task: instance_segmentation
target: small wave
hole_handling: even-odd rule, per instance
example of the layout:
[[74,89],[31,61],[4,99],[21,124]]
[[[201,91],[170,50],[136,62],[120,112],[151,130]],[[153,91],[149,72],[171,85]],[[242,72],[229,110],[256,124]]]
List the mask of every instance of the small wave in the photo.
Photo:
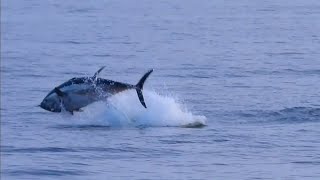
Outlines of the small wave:
[[99,10],[95,8],[72,8],[68,10],[68,13],[75,14],[80,13],[78,14],[85,13],[89,13]]
[[96,102],[84,108],[84,112],[75,113],[73,116],[66,114],[63,115],[64,122],[70,122],[70,117],[72,120],[72,124],[67,125],[63,124],[64,128],[98,128],[120,127],[138,127],[142,128],[149,127],[174,127],[197,128],[202,127],[206,125],[206,116],[194,115],[181,104],[177,102],[174,98],[160,95],[154,92],[144,91],[145,102],[146,102],[148,108],[146,109],[141,105],[135,91],[125,91],[109,98],[108,103],[104,102]]
[[44,152],[42,153],[49,152],[53,153],[70,152],[76,152],[76,150],[68,148],[52,147],[32,147],[28,148],[3,148],[2,151],[8,153],[39,153]]
[[266,55],[271,56],[288,56],[299,55],[303,55],[306,53],[300,52],[276,52],[274,53],[265,53]]
[[260,110],[241,112],[237,114],[241,116],[241,117],[245,118],[247,122],[268,122],[289,123],[296,123],[315,122],[320,121],[320,108],[306,107],[294,107],[292,108],[286,108],[281,110],[271,111],[266,111]]
[[63,41],[53,41],[48,43],[66,44],[78,45],[85,44],[91,44],[94,42],[87,41],[83,41],[79,40],[81,41],[73,40],[67,40]]
[[107,57],[111,57],[113,55],[109,54],[95,54],[91,56],[98,57],[103,57],[103,58]]
[[316,165],[320,165],[320,161],[294,161],[290,163],[297,164],[303,164]]
[[298,75],[303,76],[310,75],[308,76],[318,75],[320,74],[320,70],[318,69],[307,69],[303,70],[295,69],[290,69],[291,68],[287,69],[271,70],[255,70],[245,71],[246,73],[254,75]]
[[27,170],[18,170],[4,171],[5,174],[8,174],[14,176],[23,176],[27,175],[42,176],[58,176],[75,175],[84,175],[85,173],[77,171],[78,170],[62,170],[44,169],[29,169]]
[[[108,147],[94,146],[88,147],[82,146],[60,147],[46,147],[12,148],[8,148],[2,151],[5,155],[20,154],[25,154],[23,155],[30,154],[46,154],[46,155],[55,153],[55,154],[78,153],[83,153],[83,152],[91,154],[106,153],[110,154],[109,158],[122,158],[131,157],[130,154],[134,153],[136,157],[142,157],[167,156],[168,154],[175,155],[179,155],[184,151],[173,149],[163,148],[137,147],[133,147],[127,144],[123,144],[118,147]],[[179,141],[175,142],[174,141],[170,142],[166,142],[163,144],[169,144],[188,143],[188,141]],[[81,165],[86,165],[82,163]]]
[[88,124],[78,125],[74,125],[70,124],[72,125],[59,125],[53,126],[53,128],[57,129],[76,130],[103,130],[103,131],[111,128],[109,127],[111,126],[103,125]]

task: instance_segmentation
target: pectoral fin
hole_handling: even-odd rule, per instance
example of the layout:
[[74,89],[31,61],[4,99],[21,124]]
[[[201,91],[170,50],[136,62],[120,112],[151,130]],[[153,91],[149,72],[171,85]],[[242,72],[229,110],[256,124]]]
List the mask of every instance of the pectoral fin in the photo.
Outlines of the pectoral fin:
[[61,91],[61,90],[56,87],[54,90],[57,95],[61,97],[65,96],[67,94]]

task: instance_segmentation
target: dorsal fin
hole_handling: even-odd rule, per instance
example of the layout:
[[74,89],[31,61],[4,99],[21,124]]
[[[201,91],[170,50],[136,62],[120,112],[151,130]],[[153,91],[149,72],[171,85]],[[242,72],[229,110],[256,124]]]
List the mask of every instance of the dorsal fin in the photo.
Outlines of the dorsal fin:
[[96,72],[92,78],[94,81],[95,81],[100,72],[106,67],[104,66],[102,67]]

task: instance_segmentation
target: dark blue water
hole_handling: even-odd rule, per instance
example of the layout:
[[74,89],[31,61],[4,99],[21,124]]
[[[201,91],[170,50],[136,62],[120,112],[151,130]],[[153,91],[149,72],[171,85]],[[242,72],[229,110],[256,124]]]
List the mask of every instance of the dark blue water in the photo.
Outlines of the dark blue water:
[[[1,5],[1,179],[8,179],[293,179],[320,179],[320,86],[320,2],[315,0],[271,1],[222,1],[217,0],[191,1],[170,0],[156,1],[78,1],[2,0]],[[73,77],[91,76],[102,66],[106,66],[100,77],[135,84],[148,69],[155,68],[154,72],[147,81],[144,92],[148,110],[144,109],[139,102],[135,92],[129,91],[113,96],[108,103],[100,102],[90,105],[74,115],[51,113],[36,107],[51,89]]]

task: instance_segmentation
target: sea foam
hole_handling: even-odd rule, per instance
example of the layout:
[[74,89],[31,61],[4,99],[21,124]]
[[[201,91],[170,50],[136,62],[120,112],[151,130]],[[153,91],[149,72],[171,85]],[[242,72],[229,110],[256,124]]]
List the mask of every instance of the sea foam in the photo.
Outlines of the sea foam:
[[[147,107],[147,109],[141,105],[135,91],[130,90],[115,95],[109,98],[107,102],[97,102],[85,107],[83,112],[75,112],[74,116],[71,116],[71,122],[78,125],[89,125],[87,124],[115,127],[201,127],[206,125],[206,117],[201,115],[194,115],[181,103],[177,102],[173,97],[161,95],[155,92],[143,90],[144,96]],[[68,118],[68,122],[70,122],[70,116],[64,114],[62,119]]]

